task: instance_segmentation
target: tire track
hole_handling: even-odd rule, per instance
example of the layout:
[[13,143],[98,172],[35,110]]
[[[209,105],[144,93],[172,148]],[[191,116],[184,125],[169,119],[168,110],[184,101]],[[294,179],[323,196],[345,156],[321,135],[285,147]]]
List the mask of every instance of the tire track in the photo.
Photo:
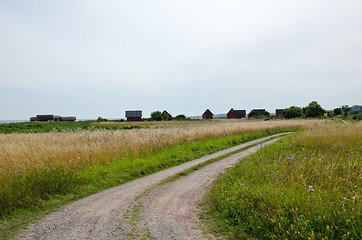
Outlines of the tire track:
[[[52,239],[124,239],[121,229],[124,222],[121,218],[135,204],[135,198],[157,184],[161,181],[166,179],[199,164],[251,145],[262,142],[268,139],[286,134],[284,133],[263,138],[239,145],[171,168],[143,177],[119,186],[111,188],[75,202],[67,206],[62,210],[51,214],[42,220],[31,224],[25,229],[23,234],[19,235],[16,239],[33,239],[35,240]],[[195,180],[191,185],[195,184],[195,188],[200,189],[199,183]],[[193,206],[194,200],[189,200],[192,202],[187,202],[186,206]],[[184,238],[171,238],[169,237],[163,238],[158,239],[186,239]],[[154,196],[155,191],[147,197]],[[175,206],[176,210],[183,208]],[[250,149],[256,149],[259,147],[254,147]],[[149,215],[144,215],[145,219]],[[140,223],[144,224],[143,219]],[[193,219],[189,217],[186,219]],[[144,225],[145,228],[149,227]]]

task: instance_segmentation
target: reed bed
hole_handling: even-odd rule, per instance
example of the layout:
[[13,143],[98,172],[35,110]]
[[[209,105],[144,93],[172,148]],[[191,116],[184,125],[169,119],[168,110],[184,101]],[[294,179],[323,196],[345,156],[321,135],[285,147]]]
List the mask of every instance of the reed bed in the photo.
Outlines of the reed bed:
[[297,136],[285,140],[260,151],[252,157],[244,160],[219,180],[209,197],[210,208],[209,213],[221,224],[221,228],[228,233],[231,239],[246,239],[250,238],[265,239],[362,239],[362,170],[361,166],[362,150],[362,121],[353,125],[327,124],[309,128]]

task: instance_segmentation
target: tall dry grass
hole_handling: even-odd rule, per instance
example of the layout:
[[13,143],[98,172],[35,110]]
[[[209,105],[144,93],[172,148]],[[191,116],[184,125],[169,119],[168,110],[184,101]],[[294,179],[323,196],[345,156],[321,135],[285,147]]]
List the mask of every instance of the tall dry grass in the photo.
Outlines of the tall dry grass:
[[226,231],[232,234],[232,239],[361,239],[362,229],[362,170],[361,166],[362,154],[362,121],[352,125],[334,124],[322,124],[317,127],[311,126],[300,134],[283,140],[242,161],[220,179],[211,193],[209,199],[211,203],[210,212],[215,218],[217,223],[221,223]]
[[46,168],[50,164],[65,167],[81,167],[99,163],[109,162],[115,159],[125,157],[136,157],[148,153],[154,152],[168,146],[180,144],[190,141],[216,138],[228,135],[237,134],[277,127],[287,127],[313,125],[319,125],[324,123],[320,121],[302,120],[285,120],[281,121],[256,122],[242,121],[211,121],[206,124],[199,124],[183,126],[172,126],[159,129],[138,129],[126,131],[107,131],[55,133],[17,134],[0,135],[0,177],[9,174],[23,174],[32,169],[39,170]]

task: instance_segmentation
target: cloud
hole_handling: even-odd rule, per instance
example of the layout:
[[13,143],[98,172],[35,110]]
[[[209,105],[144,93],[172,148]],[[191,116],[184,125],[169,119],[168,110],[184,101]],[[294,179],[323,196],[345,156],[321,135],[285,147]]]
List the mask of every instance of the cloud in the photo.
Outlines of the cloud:
[[[119,112],[132,108],[142,109],[146,112],[166,108],[189,115],[197,115],[207,107],[215,113],[227,111],[231,107],[247,109],[266,106],[271,112],[275,108],[297,105],[303,106],[316,99],[326,108],[333,108],[343,104],[361,104],[358,91],[361,87],[362,65],[362,17],[359,12],[362,2],[355,0],[343,4],[338,1],[268,1],[264,0],[252,1],[190,1],[106,1],[36,1],[2,2],[0,8],[0,28],[3,36],[0,40],[0,85],[4,99],[11,98],[12,94],[17,94],[20,99],[10,103],[0,103],[5,111],[1,112],[0,119],[28,118],[29,112],[50,111],[52,105],[56,111],[68,111],[78,113],[85,117],[97,117],[101,113],[106,116],[119,116]],[[28,111],[10,111],[12,105],[19,106],[24,100],[32,104]],[[42,99],[49,97],[52,104],[43,108]],[[26,94],[35,93],[31,98]]]

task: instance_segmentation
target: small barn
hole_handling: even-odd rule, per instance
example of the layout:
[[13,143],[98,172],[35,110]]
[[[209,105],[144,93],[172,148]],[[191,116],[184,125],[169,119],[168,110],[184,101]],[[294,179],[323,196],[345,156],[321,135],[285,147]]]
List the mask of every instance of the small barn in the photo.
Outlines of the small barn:
[[230,119],[238,119],[245,118],[246,114],[246,110],[234,110],[232,107],[227,114],[227,118]]
[[213,115],[214,115],[208,108],[202,115],[202,119],[213,119]]
[[165,110],[161,113],[162,115],[162,119],[165,120],[172,120],[172,115],[170,114]]
[[142,111],[140,110],[134,110],[130,111],[126,111],[125,114],[125,115],[127,119],[127,121],[141,121],[142,119]]
[[248,118],[254,117],[257,113],[262,114],[267,110],[264,109],[255,109],[251,110],[248,114]]
[[280,118],[281,117],[283,116],[283,111],[286,109],[276,109],[276,117]]

